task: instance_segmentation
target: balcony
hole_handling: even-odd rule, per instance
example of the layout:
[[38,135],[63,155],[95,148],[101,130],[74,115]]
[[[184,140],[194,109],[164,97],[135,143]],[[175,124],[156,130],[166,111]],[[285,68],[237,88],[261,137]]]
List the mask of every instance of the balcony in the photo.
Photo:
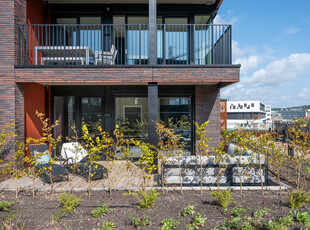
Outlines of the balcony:
[[[17,55],[17,67],[97,67],[120,66],[145,66],[149,65],[149,26],[145,24],[107,25],[109,24],[95,25],[78,25],[42,24],[30,25],[29,24],[19,26],[18,34]],[[156,33],[156,53],[157,61],[156,65],[160,66],[167,65],[201,66],[206,65],[230,65],[232,61],[231,30],[231,25],[165,24],[158,24]]]

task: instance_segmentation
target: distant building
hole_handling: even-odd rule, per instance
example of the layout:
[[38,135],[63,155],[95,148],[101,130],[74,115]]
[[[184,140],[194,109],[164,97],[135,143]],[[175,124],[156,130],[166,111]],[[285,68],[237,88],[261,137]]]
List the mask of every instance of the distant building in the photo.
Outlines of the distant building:
[[283,121],[294,121],[296,119],[300,118],[304,118],[306,115],[306,110],[302,109],[282,109],[277,111],[279,112],[277,113],[280,113],[283,119]]
[[272,123],[271,118],[271,105],[266,105],[260,101],[227,101],[227,129],[232,130],[236,129],[239,126],[243,128],[257,130],[268,130],[271,126]]

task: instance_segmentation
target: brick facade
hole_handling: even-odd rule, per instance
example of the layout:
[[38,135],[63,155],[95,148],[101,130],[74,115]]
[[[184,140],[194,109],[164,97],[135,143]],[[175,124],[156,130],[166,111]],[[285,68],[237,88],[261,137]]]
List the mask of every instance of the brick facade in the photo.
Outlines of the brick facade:
[[[16,128],[19,139],[24,138],[25,134],[25,87],[24,83],[36,83],[44,85],[145,85],[151,82],[156,82],[161,85],[196,85],[195,94],[195,120],[199,122],[210,121],[207,131],[207,135],[213,138],[211,145],[217,145],[219,141],[220,124],[219,119],[219,88],[239,81],[240,71],[240,65],[214,66],[169,66],[155,67],[150,66],[136,67],[132,66],[100,68],[88,67],[72,68],[68,67],[58,68],[23,68],[15,66],[17,54],[18,34],[19,33],[17,25],[26,24],[27,22],[34,23],[42,23],[44,16],[42,0],[2,0],[0,3],[0,98],[0,126],[14,122],[16,123]],[[41,12],[36,15],[32,12]]]
[[220,142],[220,90],[215,86],[209,86],[206,85],[202,86],[195,86],[195,119],[199,125],[206,121],[210,121],[206,129],[206,136],[209,138],[213,138],[209,143],[210,148],[218,146]]

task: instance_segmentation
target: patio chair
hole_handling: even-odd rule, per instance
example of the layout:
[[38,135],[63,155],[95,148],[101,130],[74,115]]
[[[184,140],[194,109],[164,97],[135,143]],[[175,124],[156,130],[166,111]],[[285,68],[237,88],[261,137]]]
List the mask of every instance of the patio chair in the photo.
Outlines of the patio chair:
[[[48,144],[30,144],[29,147],[30,154],[32,154],[35,156],[37,156],[37,160],[35,168],[39,173],[44,185],[47,183],[56,182],[63,181],[64,179],[68,180],[68,173],[66,169],[62,166],[59,164],[49,164],[50,159],[51,161],[51,156],[49,152]],[[49,170],[50,165],[52,168],[50,172]],[[52,180],[51,180],[51,176],[52,176]]]
[[112,45],[111,48],[110,52],[104,51],[95,51],[95,65],[102,64],[114,65],[115,63],[116,56],[118,51],[116,49],[114,45]]
[[102,179],[104,173],[107,173],[107,169],[103,166],[102,165],[97,163],[93,164],[87,160],[88,156],[88,154],[86,150],[77,142],[68,142],[70,143],[65,143],[62,145],[61,154],[62,158],[65,160],[63,164],[69,170],[73,173],[79,174],[83,177],[88,181],[90,172],[92,176],[90,178],[91,180]]

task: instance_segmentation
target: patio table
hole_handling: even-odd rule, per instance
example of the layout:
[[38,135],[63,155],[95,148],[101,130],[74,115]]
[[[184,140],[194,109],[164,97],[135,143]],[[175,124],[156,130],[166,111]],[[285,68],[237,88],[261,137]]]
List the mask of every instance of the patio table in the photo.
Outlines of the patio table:
[[77,61],[81,62],[81,64],[89,65],[89,58],[91,57],[95,57],[95,55],[91,48],[88,46],[36,46],[35,49],[35,65],[38,65],[39,52],[43,57],[41,59],[41,66],[44,60],[45,61],[52,61],[61,62],[66,61],[70,62]]

